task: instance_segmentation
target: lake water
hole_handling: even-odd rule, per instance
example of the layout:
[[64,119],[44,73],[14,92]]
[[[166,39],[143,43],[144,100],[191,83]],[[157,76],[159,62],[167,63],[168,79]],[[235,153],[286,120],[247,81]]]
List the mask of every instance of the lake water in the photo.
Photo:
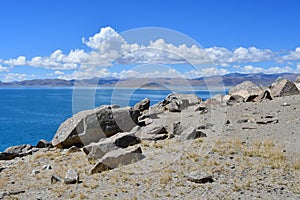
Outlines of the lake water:
[[[132,105],[146,97],[150,98],[152,105],[164,99],[172,91],[168,90],[148,89],[130,89],[120,88],[116,89],[112,88],[99,88],[95,90],[86,88],[73,90],[73,88],[0,88],[0,152],[6,148],[13,145],[29,144],[35,145],[41,139],[51,140],[60,124],[75,113],[81,110],[93,108],[102,105],[106,105],[117,104],[121,106]],[[207,90],[196,89],[192,91],[181,90],[179,89],[175,92],[186,93],[194,93],[200,97],[206,99],[218,93],[227,93],[224,90],[207,92]]]

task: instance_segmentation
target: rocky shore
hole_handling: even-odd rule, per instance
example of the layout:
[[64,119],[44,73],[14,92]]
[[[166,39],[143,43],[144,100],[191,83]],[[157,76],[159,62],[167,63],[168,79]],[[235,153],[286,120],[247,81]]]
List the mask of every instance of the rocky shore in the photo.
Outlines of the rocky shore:
[[217,95],[205,101],[193,94],[170,94],[160,103],[150,106],[150,99],[146,98],[132,107],[121,108],[117,105],[108,105],[78,113],[61,124],[51,142],[40,140],[36,146],[28,145],[10,147],[0,154],[0,199],[164,199],[300,199],[300,77],[293,82],[279,77],[270,87],[260,87],[249,81],[244,82],[232,88],[227,95]]

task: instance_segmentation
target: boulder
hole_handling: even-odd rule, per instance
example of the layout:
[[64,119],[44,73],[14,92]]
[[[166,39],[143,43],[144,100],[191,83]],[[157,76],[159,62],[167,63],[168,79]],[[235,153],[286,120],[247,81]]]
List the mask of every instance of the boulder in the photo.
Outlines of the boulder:
[[182,111],[185,107],[183,106],[183,102],[177,99],[171,99],[169,103],[164,107],[171,112],[181,112],[181,109]]
[[168,136],[168,134],[166,129],[163,125],[154,122],[154,123],[148,125],[148,126],[142,127],[134,134],[142,140],[162,140],[167,138]]
[[300,83],[295,83],[295,84],[299,91],[300,91]]
[[176,122],[175,122],[171,124],[170,129],[170,134],[179,135],[184,131],[184,128],[182,126],[180,121]]
[[232,95],[237,95],[242,96],[245,102],[251,101],[256,97],[258,96],[263,92],[261,88],[250,81],[245,81],[240,84],[237,85],[229,90],[229,94]]
[[206,100],[205,103],[207,105],[220,105],[223,101],[223,99],[224,95],[220,94],[218,94],[216,95],[211,98]]
[[67,184],[72,184],[79,183],[79,176],[76,170],[74,169],[69,169],[66,173],[64,180],[64,183]]
[[28,144],[24,144],[24,145],[17,146],[13,146],[9,147],[4,151],[5,153],[18,154],[26,153],[27,152],[33,148],[32,145]]
[[137,132],[137,127],[135,131],[130,132],[118,133],[115,135],[108,138],[104,138],[102,139],[97,143],[92,143],[89,145],[84,147],[83,150],[88,156],[90,158],[98,159],[102,158],[105,154],[116,149],[121,148],[126,148],[133,145],[140,143],[142,141],[137,137],[135,135],[136,130]]
[[46,140],[43,139],[39,141],[36,146],[38,148],[49,148],[53,147],[51,143],[51,142],[46,141]]
[[126,149],[121,148],[114,150],[104,155],[95,165],[91,170],[91,174],[98,173],[107,170],[119,167],[121,165],[127,165],[132,163],[133,162],[140,160],[145,157],[142,155],[142,151],[140,147],[136,146],[132,146],[125,148]]
[[295,81],[295,83],[300,83],[300,76],[298,76]]
[[225,105],[229,105],[231,106],[235,104],[243,102],[243,100],[244,100],[242,96],[236,95],[228,95],[230,94],[226,95],[222,98],[224,99],[222,100]]
[[194,94],[182,94],[176,93],[173,93],[169,94],[166,98],[166,100],[169,100],[174,98],[183,101],[181,102],[186,102],[185,106],[187,107],[188,106],[192,106],[200,103],[202,100],[201,98]]
[[194,111],[203,111],[207,109],[207,105],[203,102],[200,103],[200,104],[195,107]]
[[146,98],[144,99],[136,104],[135,103],[134,110],[138,110],[138,111],[142,112],[149,109],[150,105],[150,99],[148,98]]
[[271,93],[269,89],[266,89],[265,91],[255,98],[252,100],[255,102],[261,102],[267,100],[271,100],[273,99],[271,95]]
[[202,137],[206,137],[206,134],[199,130],[194,129],[196,128],[190,127],[188,128],[182,132],[181,136],[180,134],[180,139],[189,140],[191,140]]
[[26,156],[33,153],[37,149],[34,149],[32,145],[28,144],[23,144],[25,145],[16,146],[12,146],[7,148],[4,152],[0,153],[0,160],[9,160],[13,159],[17,157],[21,157]]
[[271,89],[271,96],[274,97],[288,96],[292,95],[296,95],[300,94],[300,92],[297,87],[294,83],[286,79],[282,79],[284,80],[277,81],[272,84]]
[[131,107],[119,108],[114,108],[110,106],[102,106],[91,110],[81,111],[61,124],[52,140],[52,145],[58,148],[68,148],[72,146],[82,147],[89,144],[93,142],[98,142],[102,138],[109,137],[119,132],[126,132],[131,130],[138,123],[138,119],[140,112],[132,109]]

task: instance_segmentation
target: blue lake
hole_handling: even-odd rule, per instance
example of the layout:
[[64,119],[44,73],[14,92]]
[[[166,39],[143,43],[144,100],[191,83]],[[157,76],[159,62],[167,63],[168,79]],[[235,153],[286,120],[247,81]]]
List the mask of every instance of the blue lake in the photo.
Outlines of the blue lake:
[[[106,105],[117,104],[121,106],[133,105],[146,97],[150,98],[152,105],[164,99],[170,93],[175,91],[152,89],[136,89],[120,88],[116,89],[112,88],[96,88],[98,89],[86,88],[77,89],[69,88],[0,88],[0,152],[6,148],[13,145],[28,144],[35,145],[41,139],[51,140],[60,124],[65,120],[80,110],[89,109],[102,105]],[[226,94],[226,90],[216,90],[210,92],[204,89],[195,89],[192,91],[181,90],[179,87],[175,92],[186,93],[194,93],[203,99],[206,99],[218,93]]]

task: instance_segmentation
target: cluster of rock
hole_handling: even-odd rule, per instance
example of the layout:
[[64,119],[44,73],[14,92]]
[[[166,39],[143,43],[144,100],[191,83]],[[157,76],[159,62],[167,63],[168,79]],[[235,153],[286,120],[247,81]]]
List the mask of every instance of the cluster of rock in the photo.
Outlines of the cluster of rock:
[[[160,123],[155,123],[159,114],[166,111],[173,112],[179,112],[193,105],[200,104],[202,100],[195,95],[187,94],[188,95],[178,94],[169,94],[165,100],[155,105],[150,108],[150,100],[147,98],[139,102],[133,107],[120,108],[119,106],[102,106],[91,110],[79,112],[62,123],[52,141],[52,145],[57,148],[69,148],[76,147],[81,148],[88,158],[97,161],[93,168],[89,172],[95,173],[110,169],[116,168],[120,165],[126,165],[138,160],[143,159],[142,148],[138,145],[143,140],[161,140],[174,137],[169,132],[165,126]],[[181,139],[191,139],[205,136],[201,131],[190,128],[179,131],[179,125],[178,123],[175,131],[178,136],[179,134]]]
[[[150,100],[147,98],[139,102],[133,107],[126,107],[122,108],[116,105],[108,106],[103,106],[90,110],[83,111],[76,114],[61,124],[56,133],[51,143],[42,140],[35,146],[25,145],[10,147],[0,154],[0,160],[7,160],[32,154],[40,148],[53,148],[68,149],[69,153],[81,150],[86,154],[89,159],[96,161],[96,164],[91,168],[90,173],[96,173],[115,168],[121,165],[126,165],[144,158],[142,150],[139,145],[142,140],[162,140],[175,137],[182,140],[187,140],[207,136],[202,130],[207,127],[184,127],[178,122],[174,122],[168,127],[162,123],[157,123],[160,119],[160,114],[168,112],[180,112],[193,106],[194,111],[204,115],[212,105],[234,105],[235,103],[250,102],[260,102],[278,97],[294,95],[300,94],[300,77],[294,82],[284,79],[278,79],[269,87],[260,87],[251,82],[246,81],[230,89],[228,95],[223,95],[219,94],[205,101],[193,94],[179,94],[173,93],[169,95],[162,101],[150,107]],[[73,183],[78,183],[79,177],[77,173],[73,169],[67,172],[64,182],[68,184]],[[196,182],[212,182],[211,177],[197,178],[194,175],[192,179]],[[50,182],[63,181],[60,177],[53,175]],[[266,119],[263,123],[273,123],[275,119]]]
[[228,95],[221,95],[219,94],[206,101],[207,104],[219,104],[223,103],[227,105],[233,105],[234,103],[249,102],[260,102],[273,99],[277,97],[296,95],[300,94],[300,78],[299,76],[295,82],[284,79],[278,78],[272,85],[268,87],[258,86],[252,82],[248,81],[243,82],[230,89]]

